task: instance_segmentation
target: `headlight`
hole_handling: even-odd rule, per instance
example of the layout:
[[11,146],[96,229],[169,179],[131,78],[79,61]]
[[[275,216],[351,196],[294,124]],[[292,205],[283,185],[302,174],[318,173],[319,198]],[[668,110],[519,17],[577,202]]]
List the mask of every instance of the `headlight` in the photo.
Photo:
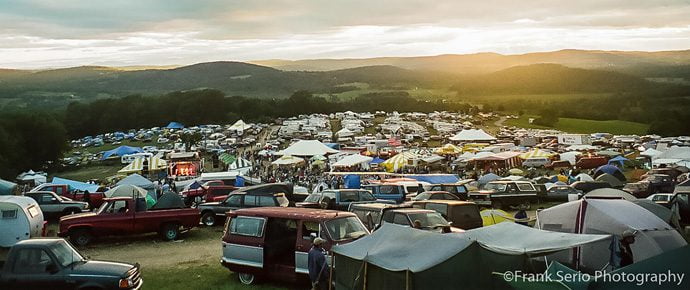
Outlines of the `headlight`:
[[128,278],[124,278],[126,279],[120,279],[119,282],[119,288],[129,288],[134,286],[132,280]]

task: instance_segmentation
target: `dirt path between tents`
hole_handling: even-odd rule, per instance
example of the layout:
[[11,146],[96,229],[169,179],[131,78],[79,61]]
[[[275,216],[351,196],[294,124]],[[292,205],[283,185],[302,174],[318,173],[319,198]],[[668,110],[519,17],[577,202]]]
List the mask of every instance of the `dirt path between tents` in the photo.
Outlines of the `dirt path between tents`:
[[504,117],[503,115],[501,118],[500,116],[500,119],[494,122],[494,124],[500,131],[500,129],[503,125],[503,124],[506,119],[505,115]]

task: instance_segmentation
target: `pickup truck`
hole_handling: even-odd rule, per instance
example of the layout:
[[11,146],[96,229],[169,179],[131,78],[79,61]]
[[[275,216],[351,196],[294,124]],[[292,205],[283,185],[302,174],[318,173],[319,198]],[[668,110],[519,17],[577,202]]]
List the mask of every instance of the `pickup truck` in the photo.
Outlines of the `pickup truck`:
[[96,212],[71,215],[60,218],[58,237],[69,237],[72,242],[78,246],[84,246],[90,243],[94,237],[114,235],[128,235],[158,232],[164,240],[175,240],[179,235],[181,231],[186,231],[199,224],[200,216],[199,210],[194,208],[146,210],[145,200],[141,199],[136,200],[130,197],[104,198],[104,203]]
[[59,196],[53,192],[45,191],[40,191],[36,192],[29,192],[24,195],[33,198],[38,204],[46,219],[49,217],[57,217],[79,213],[83,211],[87,211],[90,209],[87,202],[74,201],[68,198]]
[[194,188],[186,188],[180,192],[185,204],[189,206],[195,203],[201,203],[206,193],[207,188],[212,187],[223,186],[226,184],[221,180],[211,180],[207,181],[199,186],[198,183],[196,183],[198,187]]
[[531,203],[537,203],[539,198],[536,187],[532,183],[524,181],[492,181],[485,185],[484,189],[477,192],[470,192],[469,195],[470,201],[474,201],[477,205],[490,206],[499,209],[506,209],[512,206],[520,206],[527,209],[531,208]]
[[53,290],[74,289],[140,289],[143,284],[143,279],[141,279],[139,266],[125,263],[90,260],[82,255],[63,239],[54,238],[22,240],[10,248],[5,260],[0,259],[0,283],[2,289],[49,289]]
[[[56,193],[59,196],[65,197],[77,201],[84,201],[84,192],[79,191],[71,189],[69,185],[65,184],[41,184],[31,190],[30,192],[44,191],[48,191]],[[103,198],[105,198],[104,192],[90,192],[89,195],[90,203],[90,207],[95,208],[100,207],[103,202]]]
[[397,203],[403,203],[406,199],[407,195],[407,191],[403,185],[395,184],[370,184],[362,186],[362,188],[371,191],[374,196],[378,199],[391,200]]

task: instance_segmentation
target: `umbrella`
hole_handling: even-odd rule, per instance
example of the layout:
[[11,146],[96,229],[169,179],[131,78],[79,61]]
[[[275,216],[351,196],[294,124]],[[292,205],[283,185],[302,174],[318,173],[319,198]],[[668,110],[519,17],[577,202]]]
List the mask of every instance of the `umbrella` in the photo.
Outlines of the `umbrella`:
[[488,226],[496,224],[503,222],[513,222],[512,216],[506,212],[502,210],[496,209],[485,209],[480,212],[481,218],[482,216],[483,226]]
[[508,171],[509,174],[514,175],[523,175],[524,173],[524,171],[520,169],[516,168],[513,168]]
[[286,155],[272,162],[273,165],[292,165],[304,162],[304,159],[297,157],[289,155]]

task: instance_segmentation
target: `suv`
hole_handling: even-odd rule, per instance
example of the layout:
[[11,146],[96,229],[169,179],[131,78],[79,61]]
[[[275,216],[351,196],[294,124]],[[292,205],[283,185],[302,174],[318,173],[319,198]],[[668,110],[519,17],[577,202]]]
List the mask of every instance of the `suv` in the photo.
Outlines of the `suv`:
[[33,198],[38,204],[44,214],[44,217],[58,217],[78,213],[89,210],[89,206],[87,202],[74,201],[68,198],[59,196],[55,192],[41,191],[35,192],[27,192],[25,196]]
[[[308,281],[308,254],[314,238],[319,237],[326,241],[323,245],[324,250],[330,250],[333,245],[348,243],[370,233],[353,213],[321,209],[268,207],[263,208],[242,209],[227,213],[228,217],[222,239],[222,253],[221,264],[233,272],[238,273],[238,277],[241,283],[249,285],[255,283],[257,277],[279,279],[291,282]],[[326,262],[330,263],[329,257]]]
[[224,219],[226,215],[226,212],[243,208],[264,207],[287,207],[289,202],[283,193],[272,194],[268,193],[252,194],[241,192],[230,194],[225,200],[218,202],[209,202],[200,204],[198,208],[201,213],[201,223],[207,226],[213,226],[220,220]]
[[424,230],[435,231],[442,233],[461,232],[463,230],[451,227],[451,224],[439,213],[433,210],[421,209],[408,207],[406,208],[388,208],[383,210],[383,213],[379,227],[384,223],[392,223]]
[[451,222],[453,226],[466,230],[482,227],[483,223],[478,206],[472,202],[452,200],[430,200],[428,201],[414,202],[413,207],[418,208],[434,210],[441,214],[446,219]]
[[377,200],[369,191],[357,189],[339,189],[337,190],[328,190],[318,193],[312,193],[302,202],[296,203],[296,207],[316,208],[331,209],[347,211],[347,210],[352,203],[359,203],[374,202]]
[[362,188],[371,191],[374,196],[379,199],[390,200],[400,203],[404,202],[406,198],[406,190],[404,186],[399,184],[370,184],[368,185],[363,185]]
[[456,196],[461,200],[467,200],[469,191],[466,185],[469,182],[466,182],[462,183],[439,184],[438,184],[431,186],[430,191],[445,191],[452,194]]
[[489,205],[495,208],[502,209],[506,209],[512,206],[520,206],[527,209],[531,208],[531,204],[538,202],[538,195],[536,189],[532,183],[525,181],[492,181],[485,185],[483,190],[470,194],[471,200],[480,205]]

